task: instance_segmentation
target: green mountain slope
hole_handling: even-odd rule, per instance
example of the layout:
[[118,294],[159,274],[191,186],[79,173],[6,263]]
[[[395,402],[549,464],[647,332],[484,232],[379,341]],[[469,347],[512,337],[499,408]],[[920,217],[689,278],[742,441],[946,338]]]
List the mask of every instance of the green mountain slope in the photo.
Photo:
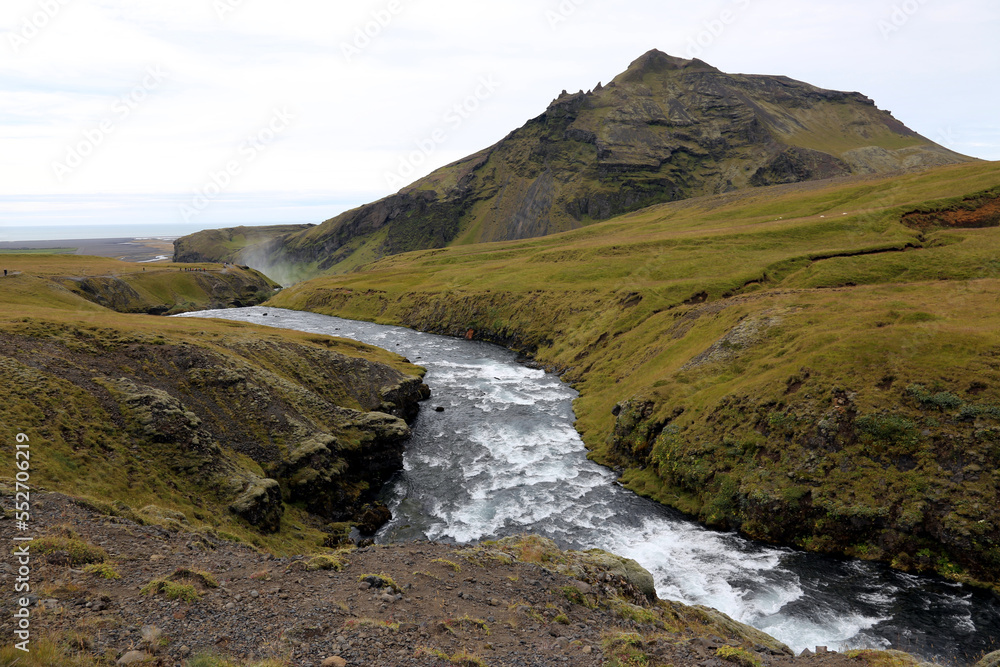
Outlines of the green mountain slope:
[[412,250],[459,244],[530,238],[577,228],[658,203],[776,184],[944,165],[968,160],[916,134],[861,94],[825,90],[781,76],[728,75],[700,61],[675,58],[654,50],[641,57],[612,82],[587,93],[561,94],[545,112],[488,149],[443,168],[384,199],[343,214],[313,228],[269,240],[242,255],[255,267],[285,275],[290,265],[310,274],[347,271],[377,258]]
[[1000,582],[1000,522],[997,515],[1000,450],[1000,164],[977,163],[891,177],[869,177],[777,186],[659,205],[579,230],[535,239],[422,251],[383,259],[362,272],[321,278],[293,286],[269,304],[373,320],[502,343],[529,353],[576,385],[582,394],[576,403],[578,426],[595,460],[620,469],[629,487],[698,517],[710,525],[738,528],[755,537],[814,550],[885,560],[906,571],[934,571],[961,580]]

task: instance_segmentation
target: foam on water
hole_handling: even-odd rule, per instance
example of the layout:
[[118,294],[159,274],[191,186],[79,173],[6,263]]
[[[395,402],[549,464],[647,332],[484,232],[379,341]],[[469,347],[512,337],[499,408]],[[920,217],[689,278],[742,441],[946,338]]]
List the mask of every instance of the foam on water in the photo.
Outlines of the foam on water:
[[[928,657],[961,657],[987,647],[988,635],[1000,636],[1000,605],[948,584],[897,573],[870,563],[834,560],[754,543],[737,536],[709,531],[654,503],[638,497],[616,485],[614,474],[590,461],[575,429],[572,401],[576,393],[553,376],[518,363],[515,354],[487,345],[311,314],[257,307],[191,315],[221,317],[353,338],[403,354],[428,369],[426,380],[434,392],[429,404],[445,408],[443,414],[425,409],[414,425],[403,468],[384,496],[395,517],[379,534],[378,540],[426,539],[468,542],[528,532],[546,535],[567,548],[601,548],[635,559],[653,574],[660,597],[714,607],[738,620],[764,630],[797,650],[818,646],[928,649],[932,637],[938,644]],[[949,628],[949,637],[940,637],[941,622]]]

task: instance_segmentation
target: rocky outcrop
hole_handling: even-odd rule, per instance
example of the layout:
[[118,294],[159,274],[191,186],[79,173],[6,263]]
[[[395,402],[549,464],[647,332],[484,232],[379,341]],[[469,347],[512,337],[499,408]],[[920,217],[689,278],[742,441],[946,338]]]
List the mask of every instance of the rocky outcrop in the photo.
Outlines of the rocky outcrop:
[[[588,92],[561,93],[544,112],[492,147],[443,168],[388,197],[337,216],[312,229],[267,237],[241,251],[240,258],[272,275],[292,276],[289,266],[315,265],[317,272],[353,269],[363,255],[367,260],[414,250],[444,247],[453,242],[491,242],[542,236],[575,228],[658,203],[772,185],[937,166],[969,160],[916,134],[862,94],[825,90],[786,77],[727,74],[699,60],[684,60],[654,50],[641,57],[612,82]],[[224,239],[240,235],[234,230],[220,230],[178,240],[178,260],[189,257],[221,259],[219,252],[191,255],[185,248],[201,246],[210,234]]]
[[275,533],[280,530],[281,520],[284,510],[282,494],[279,482],[272,479],[257,479],[251,481],[245,490],[230,504],[230,510],[250,524],[267,533]]
[[[231,513],[262,534],[281,531],[289,502],[306,508],[319,531],[332,522],[362,522],[371,529],[377,517],[370,506],[383,484],[402,467],[403,448],[410,432],[405,419],[413,419],[429,390],[418,375],[408,375],[389,364],[365,358],[363,347],[317,336],[310,340],[255,331],[253,336],[227,335],[208,344],[183,339],[124,335],[112,331],[107,338],[70,327],[61,333],[71,340],[90,341],[65,346],[60,338],[4,336],[0,348],[0,367],[11,353],[31,360],[31,366],[10,362],[30,383],[23,387],[46,387],[61,401],[59,409],[77,415],[72,427],[74,455],[90,460],[91,448],[99,448],[101,457],[128,471],[128,483],[165,497],[137,513],[145,520],[175,528],[219,510]],[[99,472],[78,465],[73,477],[89,481]],[[63,446],[60,439],[49,435],[47,444],[53,451]],[[416,373],[420,370],[397,359],[393,362]],[[34,411],[48,409],[33,396]]]
[[148,271],[106,276],[70,276],[52,279],[62,286],[94,303],[122,313],[141,313],[158,315],[173,314],[198,310],[254,306],[270,298],[280,286],[256,270],[236,267],[219,267],[210,270],[192,271],[152,268]]

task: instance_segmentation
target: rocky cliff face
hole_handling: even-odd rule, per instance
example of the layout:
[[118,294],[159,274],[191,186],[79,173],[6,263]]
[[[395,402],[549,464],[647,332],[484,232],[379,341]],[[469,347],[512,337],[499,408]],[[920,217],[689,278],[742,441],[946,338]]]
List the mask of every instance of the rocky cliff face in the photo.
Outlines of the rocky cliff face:
[[[0,365],[16,385],[4,411],[5,423],[17,423],[46,445],[48,456],[39,461],[38,479],[58,479],[65,464],[76,478],[67,489],[81,491],[101,478],[113,485],[123,471],[129,488],[156,494],[161,483],[172,489],[161,502],[178,508],[196,507],[210,515],[224,508],[263,533],[278,533],[291,502],[306,507],[317,529],[336,521],[361,523],[366,506],[392,474],[401,469],[404,444],[410,433],[404,417],[412,418],[429,391],[418,375],[407,375],[389,366],[312,343],[265,336],[215,340],[211,345],[111,331],[94,332],[71,325],[57,332],[7,331],[0,346]],[[326,528],[331,542],[342,540],[344,528]],[[99,472],[108,465],[115,471]]]
[[545,112],[492,147],[446,167],[384,199],[343,214],[314,228],[269,239],[254,248],[254,265],[264,270],[291,265],[309,266],[312,273],[349,270],[366,261],[411,250],[441,247],[453,242],[485,242],[530,238],[572,229],[661,202],[763,186],[942,165],[969,160],[919,136],[861,94],[825,90],[782,76],[728,75],[703,62],[672,57],[654,50],[641,57],[613,81],[588,92],[562,93]]

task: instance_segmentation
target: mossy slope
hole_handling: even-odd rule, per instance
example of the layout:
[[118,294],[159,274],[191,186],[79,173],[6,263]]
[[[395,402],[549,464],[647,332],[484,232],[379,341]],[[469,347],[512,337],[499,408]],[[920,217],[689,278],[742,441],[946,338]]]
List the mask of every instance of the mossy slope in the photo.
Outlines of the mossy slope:
[[[995,584],[1000,578],[1000,525],[996,516],[1000,389],[1000,308],[1000,229],[989,225],[1000,165],[980,164],[887,178],[786,186],[662,205],[581,230],[540,239],[421,252],[383,259],[359,273],[310,281],[277,294],[274,305],[399,324],[451,335],[469,334],[529,352],[579,387],[578,427],[597,461],[620,468],[629,487],[719,526],[736,527],[755,537],[817,550],[885,560],[899,567]],[[958,209],[984,212],[974,224],[917,229],[903,224],[915,210],[929,215]]]

